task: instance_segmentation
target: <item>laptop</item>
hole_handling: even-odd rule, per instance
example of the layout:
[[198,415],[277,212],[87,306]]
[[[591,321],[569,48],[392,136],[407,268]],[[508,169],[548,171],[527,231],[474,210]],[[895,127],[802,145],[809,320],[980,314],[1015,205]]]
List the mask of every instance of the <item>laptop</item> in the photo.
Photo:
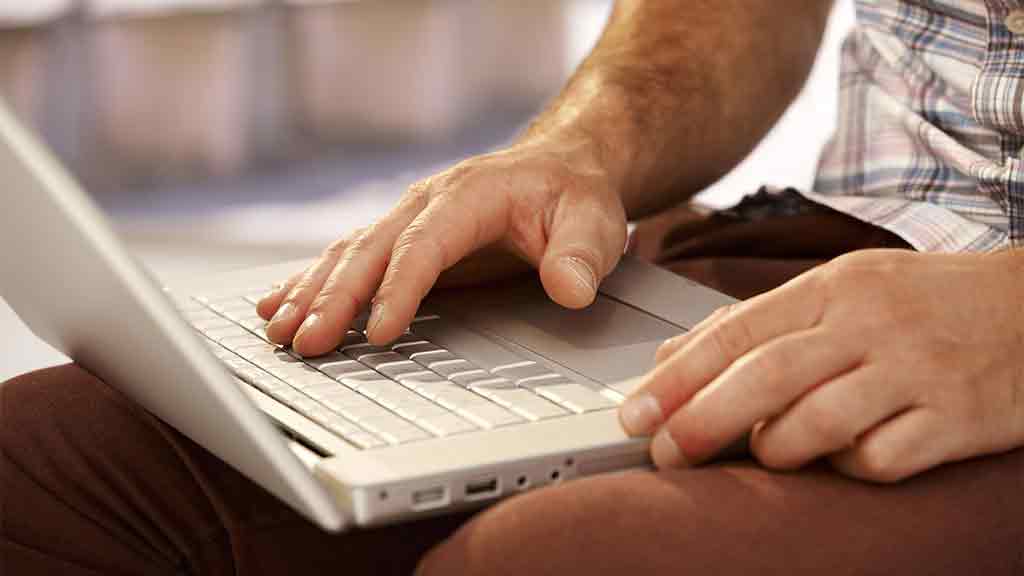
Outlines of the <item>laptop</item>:
[[306,265],[296,262],[202,277],[167,288],[158,287],[126,252],[98,209],[63,168],[0,101],[0,180],[3,184],[0,235],[0,293],[34,333],[253,480],[326,530],[385,524],[483,506],[504,497],[585,476],[649,465],[647,440],[627,437],[617,421],[617,409],[635,378],[651,367],[655,350],[663,340],[687,330],[731,298],[666,271],[626,257],[602,285],[594,304],[584,310],[568,311],[549,301],[535,276],[506,281],[497,286],[435,292],[427,297],[408,331],[389,346],[370,346],[358,321],[337,351],[319,358],[301,358],[265,340],[264,323],[255,313],[256,295]]

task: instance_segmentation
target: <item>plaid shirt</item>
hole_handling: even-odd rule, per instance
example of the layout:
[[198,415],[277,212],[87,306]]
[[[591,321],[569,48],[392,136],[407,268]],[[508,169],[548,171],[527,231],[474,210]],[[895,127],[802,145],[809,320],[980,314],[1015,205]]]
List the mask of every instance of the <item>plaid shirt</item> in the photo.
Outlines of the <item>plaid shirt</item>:
[[1024,244],[1024,0],[857,0],[858,24],[844,44],[841,57],[839,126],[821,157],[813,192],[804,193],[808,198],[894,232],[921,251],[987,251]]

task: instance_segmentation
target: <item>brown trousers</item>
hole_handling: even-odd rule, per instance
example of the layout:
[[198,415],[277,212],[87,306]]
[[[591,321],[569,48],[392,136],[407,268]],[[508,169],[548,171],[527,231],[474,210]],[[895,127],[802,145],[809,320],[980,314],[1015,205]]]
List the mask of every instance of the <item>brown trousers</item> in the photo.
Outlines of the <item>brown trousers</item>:
[[[431,548],[422,568],[428,574],[975,574],[1024,575],[1024,450],[940,468],[895,486],[878,486],[847,479],[818,464],[790,475],[771,472],[745,460],[674,472],[637,471],[584,479],[510,498],[482,512],[337,535],[323,533],[230,468],[81,369],[72,365],[29,374],[0,385],[2,467],[0,574],[14,576],[74,574],[409,574]],[[631,247],[634,252],[740,297],[766,290],[832,256],[859,248],[903,245],[895,236],[824,210],[761,218],[701,214],[684,207],[641,225]]]

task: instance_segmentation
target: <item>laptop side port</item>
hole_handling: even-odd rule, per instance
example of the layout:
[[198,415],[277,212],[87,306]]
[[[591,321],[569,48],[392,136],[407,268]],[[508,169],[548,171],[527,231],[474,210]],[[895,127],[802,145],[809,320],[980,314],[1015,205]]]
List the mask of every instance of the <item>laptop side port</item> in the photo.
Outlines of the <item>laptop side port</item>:
[[417,511],[433,509],[447,505],[449,500],[448,490],[446,486],[439,485],[414,491],[411,496],[412,505],[412,509]]
[[498,477],[489,477],[467,482],[465,489],[465,497],[467,501],[488,498],[498,495],[500,488]]

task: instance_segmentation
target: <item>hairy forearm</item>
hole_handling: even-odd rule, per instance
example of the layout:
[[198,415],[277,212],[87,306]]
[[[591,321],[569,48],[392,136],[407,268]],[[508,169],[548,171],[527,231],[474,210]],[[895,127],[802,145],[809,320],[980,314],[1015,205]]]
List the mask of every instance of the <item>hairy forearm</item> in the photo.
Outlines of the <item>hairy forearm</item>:
[[758,143],[798,93],[812,65],[829,12],[831,0],[618,0],[610,21],[600,41],[561,94],[523,136],[528,140],[580,135],[597,144],[599,159],[620,191],[630,218],[637,218],[666,207],[702,190],[734,167]]

